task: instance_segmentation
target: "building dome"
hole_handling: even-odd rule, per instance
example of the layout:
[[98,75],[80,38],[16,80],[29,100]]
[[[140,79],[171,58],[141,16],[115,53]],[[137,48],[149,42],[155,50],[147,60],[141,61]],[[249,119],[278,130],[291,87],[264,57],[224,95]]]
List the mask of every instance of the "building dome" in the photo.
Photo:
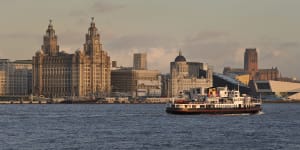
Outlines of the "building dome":
[[179,55],[175,58],[175,62],[183,62],[184,61],[185,63],[186,60],[184,56],[182,56],[182,52],[180,51],[179,50]]

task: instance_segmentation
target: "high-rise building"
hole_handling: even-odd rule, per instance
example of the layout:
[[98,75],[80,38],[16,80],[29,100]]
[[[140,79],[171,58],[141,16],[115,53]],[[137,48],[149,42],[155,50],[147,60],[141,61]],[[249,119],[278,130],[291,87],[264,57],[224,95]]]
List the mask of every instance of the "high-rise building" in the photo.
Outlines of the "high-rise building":
[[43,44],[40,51],[36,52],[36,54],[33,58],[33,94],[37,96],[43,95],[46,97],[78,96],[108,95],[110,94],[110,58],[107,53],[103,51],[99,33],[95,25],[94,19],[92,18],[91,24],[86,35],[86,39],[83,50],[76,51],[75,54],[68,54],[62,51],[60,51],[57,42],[57,37],[51,21],[48,26],[46,33],[43,39]]
[[1,70],[0,71],[0,96],[6,95],[6,87],[7,83],[5,82],[7,82],[5,73],[7,73],[5,71]]
[[134,56],[133,64],[133,68],[136,70],[147,70],[147,54],[145,53],[135,53]]
[[116,68],[117,66],[117,61],[112,61],[112,68]]
[[3,96],[27,96],[31,94],[32,92],[32,60],[21,60],[11,61],[7,59],[1,59],[0,62],[0,95]]

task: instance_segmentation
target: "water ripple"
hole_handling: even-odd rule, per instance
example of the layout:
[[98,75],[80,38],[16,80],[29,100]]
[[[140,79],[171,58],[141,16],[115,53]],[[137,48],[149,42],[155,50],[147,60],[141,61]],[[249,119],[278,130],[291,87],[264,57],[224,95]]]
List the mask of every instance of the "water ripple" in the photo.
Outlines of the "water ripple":
[[174,115],[166,114],[164,110],[164,105],[74,105],[0,105],[0,141],[1,149],[64,149],[68,150],[79,149],[166,149],[174,150],[189,149],[221,149],[288,149],[300,149],[300,121],[299,117],[300,111],[300,105],[296,104],[265,104],[263,112],[256,115],[179,115]]

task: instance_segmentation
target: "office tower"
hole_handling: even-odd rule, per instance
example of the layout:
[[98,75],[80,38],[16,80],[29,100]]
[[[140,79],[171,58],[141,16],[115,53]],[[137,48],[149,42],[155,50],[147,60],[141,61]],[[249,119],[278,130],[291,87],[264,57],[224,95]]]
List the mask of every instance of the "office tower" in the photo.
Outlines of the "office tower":
[[147,70],[147,54],[145,53],[135,53],[134,56],[133,64],[133,68],[136,70]]

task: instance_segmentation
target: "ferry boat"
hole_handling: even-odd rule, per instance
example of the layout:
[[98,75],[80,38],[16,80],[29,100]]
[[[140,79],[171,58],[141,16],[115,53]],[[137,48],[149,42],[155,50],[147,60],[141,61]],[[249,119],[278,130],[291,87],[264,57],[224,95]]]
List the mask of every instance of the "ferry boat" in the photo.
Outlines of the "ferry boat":
[[206,96],[202,96],[198,94],[190,94],[194,92],[187,93],[188,97],[184,94],[177,98],[172,99],[172,101],[167,104],[166,111],[167,113],[176,114],[252,114],[259,113],[262,109],[262,102],[260,99],[256,99],[249,96],[244,95],[240,96],[239,90],[230,90],[226,87],[219,87],[217,88],[208,88]]

